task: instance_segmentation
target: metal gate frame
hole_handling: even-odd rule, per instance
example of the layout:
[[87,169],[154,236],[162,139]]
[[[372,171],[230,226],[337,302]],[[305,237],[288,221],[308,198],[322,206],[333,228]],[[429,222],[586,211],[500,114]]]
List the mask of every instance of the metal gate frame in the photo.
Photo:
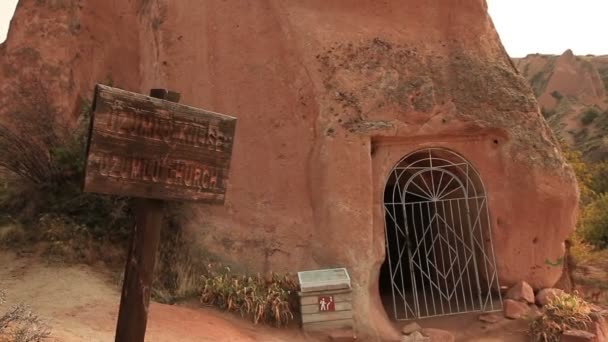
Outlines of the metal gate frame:
[[[502,301],[496,268],[490,219],[484,185],[477,171],[459,154],[443,148],[428,148],[412,152],[400,160],[390,173],[386,183],[384,200],[386,248],[391,280],[393,311],[395,320],[404,320],[482,311],[502,310]],[[408,277],[411,293],[407,289]]]

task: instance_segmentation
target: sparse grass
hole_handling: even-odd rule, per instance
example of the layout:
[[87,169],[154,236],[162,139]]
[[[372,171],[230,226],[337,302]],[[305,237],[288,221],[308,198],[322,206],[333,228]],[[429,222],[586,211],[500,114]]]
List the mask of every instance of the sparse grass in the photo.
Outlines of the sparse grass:
[[528,327],[528,332],[532,340],[536,342],[559,342],[564,331],[568,330],[579,329],[584,330],[592,321],[590,317],[591,310],[589,305],[582,299],[576,295],[564,293],[563,294],[553,297],[547,305],[545,305],[544,310],[538,317],[530,319]]
[[298,285],[291,275],[280,275],[272,273],[265,277],[259,274],[253,275],[241,275],[233,274],[229,267],[219,268],[210,265],[207,274],[202,277],[203,283],[202,295],[200,299],[202,303],[216,306],[230,312],[237,312],[244,316],[250,316],[255,324],[259,322],[274,324],[278,327],[286,325],[294,318],[293,314],[297,308],[297,293]]
[[[50,328],[47,323],[32,311],[30,307],[22,303],[18,303],[9,308],[0,315],[0,337],[6,337],[11,338],[11,341],[18,342],[34,342],[41,341],[50,335]],[[4,291],[0,289],[0,307],[6,303],[6,295]]]

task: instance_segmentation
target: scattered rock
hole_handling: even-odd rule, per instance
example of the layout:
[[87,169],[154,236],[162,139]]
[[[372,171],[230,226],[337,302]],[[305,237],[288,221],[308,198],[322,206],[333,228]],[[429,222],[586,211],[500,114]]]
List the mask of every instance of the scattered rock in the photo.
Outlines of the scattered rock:
[[455,336],[451,333],[448,331],[437,329],[429,328],[426,328],[422,329],[422,334],[428,338],[430,342],[454,342],[455,340]]
[[347,342],[356,341],[356,337],[351,329],[340,329],[339,330],[335,330],[330,332],[328,335],[328,340],[331,341]]
[[599,313],[594,311],[590,316],[593,322],[589,330],[596,335],[598,341],[608,341],[608,320]]
[[538,316],[542,315],[542,310],[535,304],[530,304],[529,307],[529,315],[533,318],[540,317]]
[[595,335],[589,332],[580,330],[568,330],[563,333],[563,334],[560,341],[563,342],[598,342]]
[[419,331],[415,331],[409,335],[405,335],[401,337],[401,341],[399,342],[431,342],[431,338],[423,336]]
[[482,314],[478,316],[478,319],[483,322],[490,323],[496,323],[502,319],[503,319],[503,317],[499,315],[492,313],[485,313],[487,314]]
[[602,316],[606,316],[606,315],[608,312],[608,310],[607,310],[601,306],[591,303],[589,305],[592,312],[601,314]]
[[511,319],[519,319],[523,317],[528,314],[530,309],[526,303],[521,302],[510,299],[506,299],[503,303],[504,317]]
[[403,325],[402,332],[404,335],[408,335],[414,332],[419,331],[423,328],[418,324],[416,322],[412,322],[404,326]]
[[541,290],[536,294],[536,298],[535,299],[537,304],[542,307],[543,306],[549,303],[550,300],[554,297],[560,295],[564,293],[564,291],[559,289],[553,288],[547,288]]
[[528,303],[534,303],[535,299],[534,292],[531,286],[527,283],[523,281],[520,281],[510,288],[508,292],[506,293],[505,298],[514,300],[519,301],[524,301]]

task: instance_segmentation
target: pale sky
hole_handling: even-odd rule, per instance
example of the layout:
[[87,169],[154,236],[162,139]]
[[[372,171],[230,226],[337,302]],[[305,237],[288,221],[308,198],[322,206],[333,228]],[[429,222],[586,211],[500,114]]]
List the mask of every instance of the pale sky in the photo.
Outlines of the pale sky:
[[[567,49],[572,49],[574,53],[579,55],[592,54],[599,55],[608,53],[608,0],[487,0],[491,16],[507,52],[513,57],[522,57],[527,54],[534,53],[560,54]],[[0,42],[4,41],[17,0],[0,0]]]

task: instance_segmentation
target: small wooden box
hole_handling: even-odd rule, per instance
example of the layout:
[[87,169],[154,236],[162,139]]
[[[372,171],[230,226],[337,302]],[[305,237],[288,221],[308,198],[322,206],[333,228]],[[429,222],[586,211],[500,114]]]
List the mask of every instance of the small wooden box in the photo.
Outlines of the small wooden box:
[[302,324],[302,328],[307,331],[322,330],[329,330],[349,328],[353,329],[353,323],[352,302],[350,278],[345,268],[327,270],[307,271],[298,273],[301,291],[299,292]]

